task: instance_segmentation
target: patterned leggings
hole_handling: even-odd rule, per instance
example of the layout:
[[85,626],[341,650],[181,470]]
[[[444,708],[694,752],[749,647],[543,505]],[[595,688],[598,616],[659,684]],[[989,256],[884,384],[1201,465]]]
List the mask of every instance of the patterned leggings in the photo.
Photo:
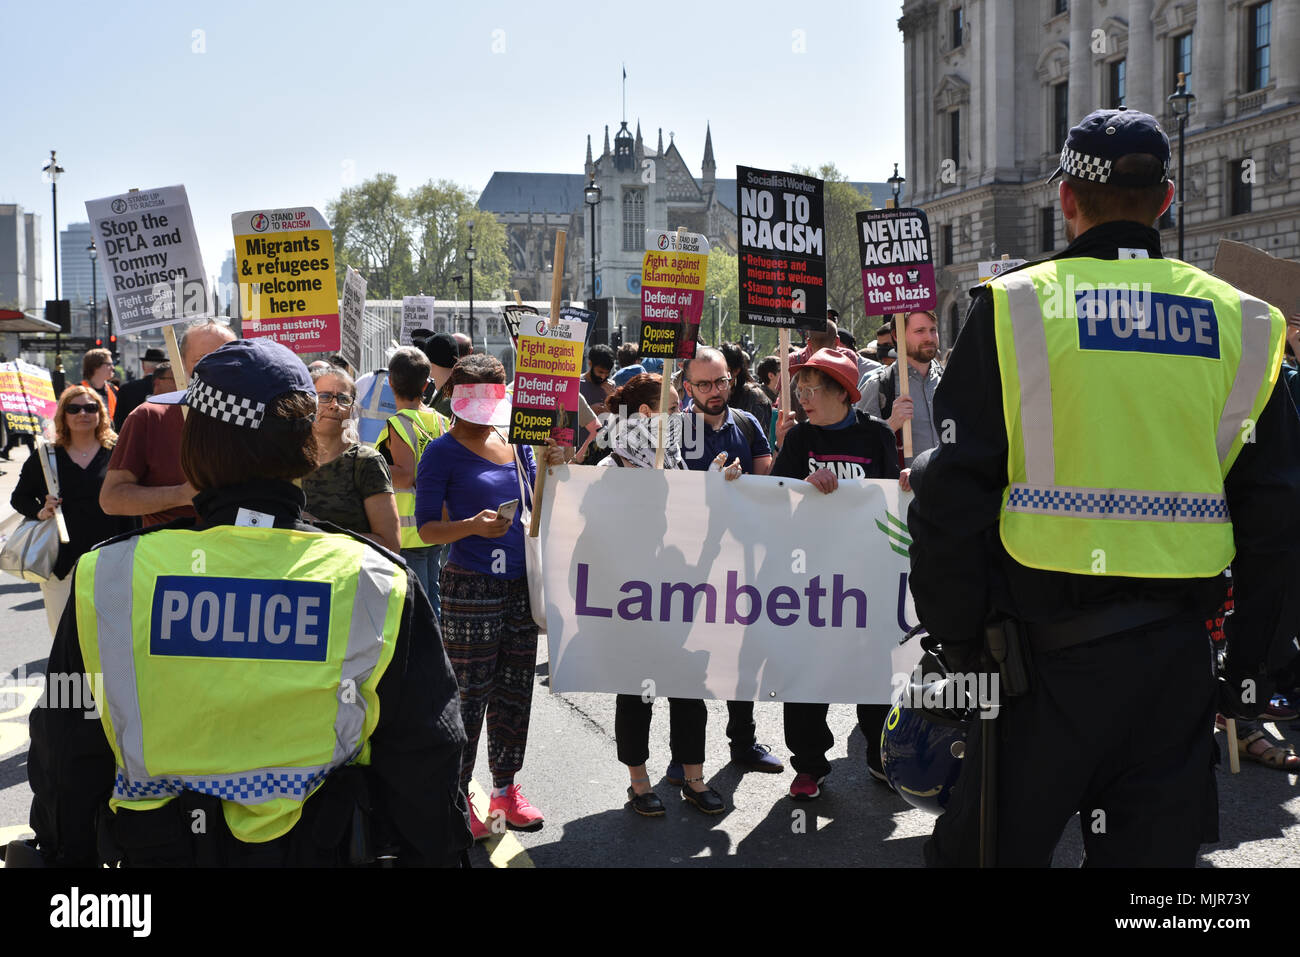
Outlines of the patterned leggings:
[[485,710],[487,714],[488,754],[494,787],[508,787],[522,766],[526,748],[535,671],[538,628],[531,615],[527,579],[504,580],[447,563],[440,575],[443,641],[459,685],[462,717],[467,737],[461,773],[462,790],[467,790],[473,771]]

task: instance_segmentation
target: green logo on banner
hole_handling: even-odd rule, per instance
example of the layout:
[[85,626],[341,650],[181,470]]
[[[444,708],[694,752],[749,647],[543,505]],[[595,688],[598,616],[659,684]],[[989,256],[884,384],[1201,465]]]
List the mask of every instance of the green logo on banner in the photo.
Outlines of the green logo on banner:
[[886,511],[885,516],[889,523],[888,525],[878,520],[874,523],[889,539],[890,547],[897,553],[905,557],[909,556],[908,547],[911,543],[906,522],[902,519]]

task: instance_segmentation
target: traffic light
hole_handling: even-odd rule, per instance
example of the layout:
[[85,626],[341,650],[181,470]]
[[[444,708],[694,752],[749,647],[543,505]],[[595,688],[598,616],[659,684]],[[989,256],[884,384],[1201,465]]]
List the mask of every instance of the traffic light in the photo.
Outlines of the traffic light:
[[102,344],[102,339],[98,338],[96,338],[95,343],[96,348],[102,347],[103,343]]
[[117,337],[114,333],[109,336],[111,345],[116,345]]

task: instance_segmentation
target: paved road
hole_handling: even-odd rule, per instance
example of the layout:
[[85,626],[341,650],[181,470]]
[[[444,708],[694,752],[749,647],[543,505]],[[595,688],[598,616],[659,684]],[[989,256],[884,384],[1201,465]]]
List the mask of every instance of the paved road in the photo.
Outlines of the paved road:
[[[656,702],[651,734],[651,776],[670,811],[664,818],[642,819],[626,807],[627,770],[616,761],[613,733],[614,696],[602,694],[551,695],[548,689],[545,641],[538,660],[531,734],[526,765],[518,780],[525,794],[548,818],[542,830],[493,838],[473,851],[476,865],[556,867],[688,866],[918,866],[932,820],[871,780],[865,770],[865,749],[851,706],[831,706],[830,722],[837,744],[829,756],[834,768],[819,801],[797,805],[785,796],[792,775],[743,774],[726,763],[725,704],[710,702],[706,778],[729,802],[727,813],[709,818],[683,803],[661,777],[668,758],[667,702]],[[1205,866],[1300,866],[1300,797],[1295,776],[1248,764],[1239,776],[1220,771],[1221,843],[1205,847],[1201,862]],[[11,685],[0,690],[0,843],[25,833],[30,799],[26,773],[27,717],[36,692]],[[50,641],[37,587],[0,576],[0,676],[42,675]],[[756,707],[759,738],[785,759],[780,705],[768,703]],[[1056,856],[1056,866],[1075,866],[1083,848],[1075,824],[1069,828]],[[0,519],[8,514],[7,502],[20,462],[2,464],[8,474],[0,477]],[[484,740],[476,764],[476,780],[485,786],[489,781]]]

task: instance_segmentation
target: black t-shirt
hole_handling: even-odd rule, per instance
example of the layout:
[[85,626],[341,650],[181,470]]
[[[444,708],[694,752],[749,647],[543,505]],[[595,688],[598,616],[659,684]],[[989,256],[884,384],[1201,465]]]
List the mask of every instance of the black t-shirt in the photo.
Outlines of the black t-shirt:
[[772,469],[771,475],[804,480],[820,468],[829,468],[839,479],[870,478],[897,479],[899,475],[894,436],[883,421],[858,410],[855,423],[843,429],[824,428],[807,422],[799,423],[789,431]]

